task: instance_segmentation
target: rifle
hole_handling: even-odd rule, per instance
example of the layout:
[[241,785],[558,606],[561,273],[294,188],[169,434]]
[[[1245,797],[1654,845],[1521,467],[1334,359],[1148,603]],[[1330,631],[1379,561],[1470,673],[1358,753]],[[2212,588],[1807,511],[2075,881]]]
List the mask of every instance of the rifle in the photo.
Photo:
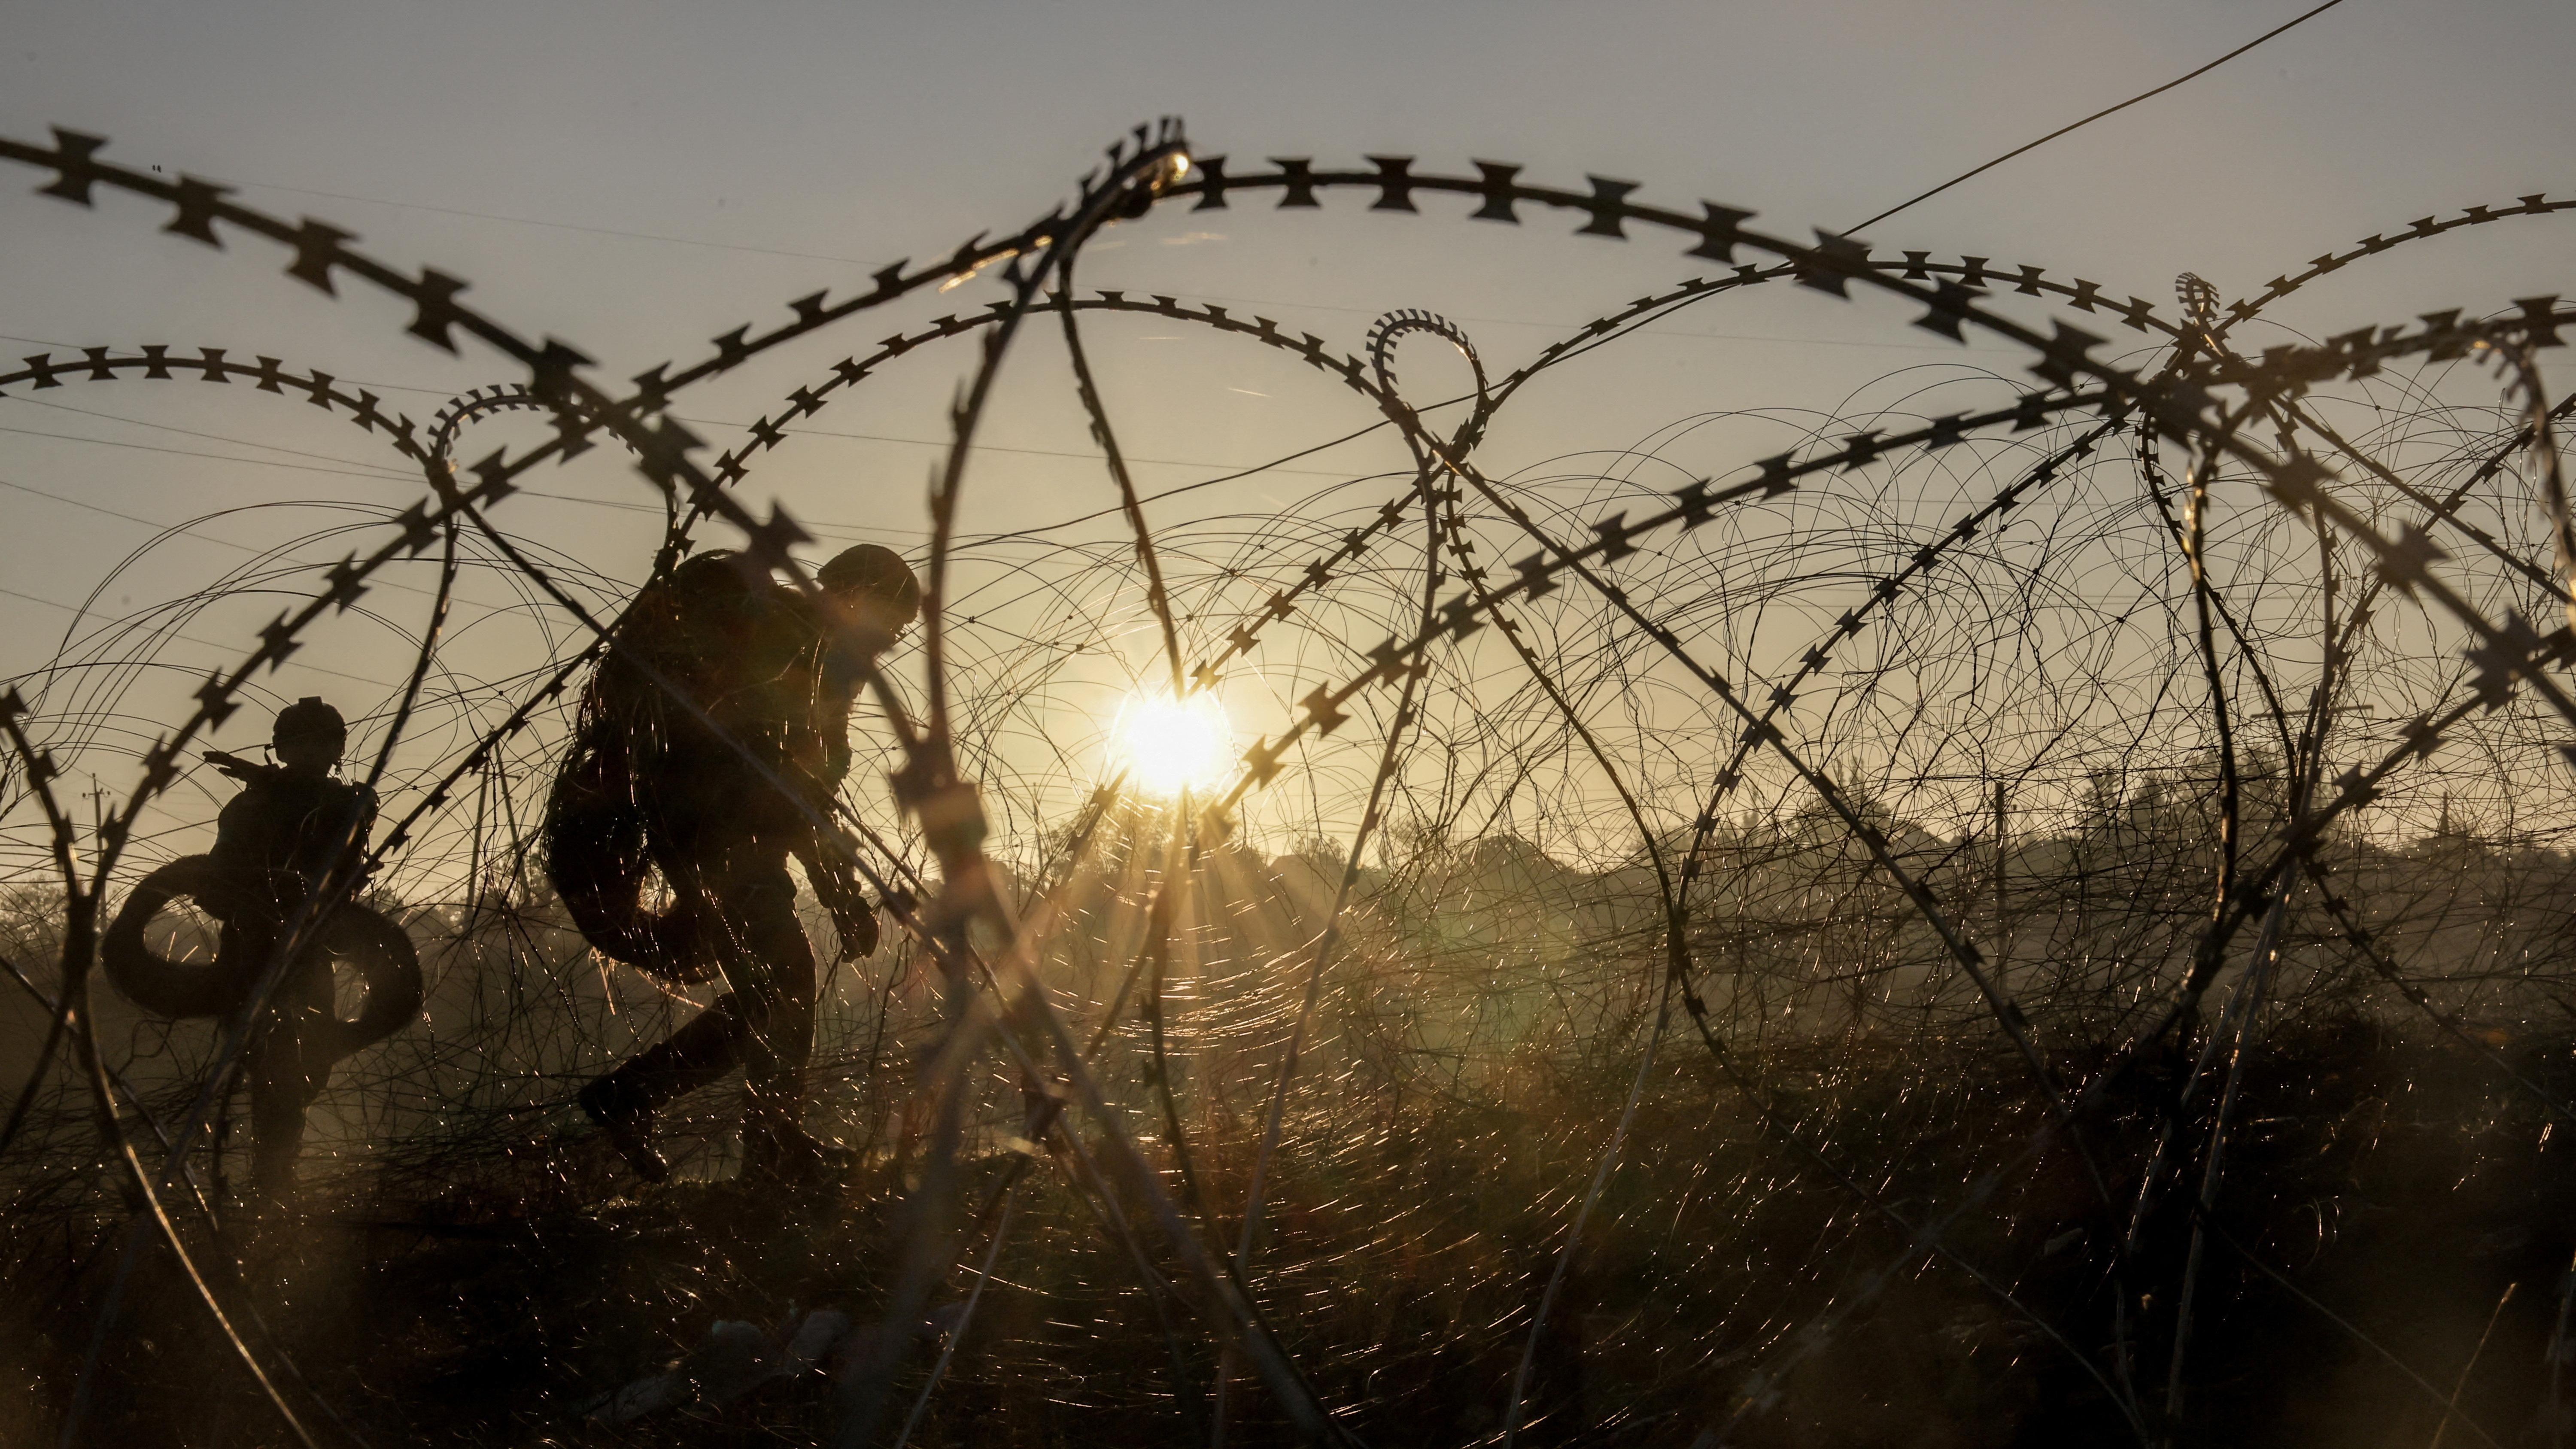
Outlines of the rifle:
[[250,760],[224,751],[208,750],[204,754],[205,761],[220,773],[247,784],[253,784],[282,777],[286,772],[283,766]]
[[[255,761],[223,751],[206,750],[202,758],[217,771],[252,788],[288,779],[291,772],[283,765]],[[365,839],[374,819],[373,793],[341,783],[339,789],[349,792],[363,808],[363,813],[349,818],[347,828],[352,832],[348,839],[332,847],[333,859],[342,848],[354,847],[363,855]],[[293,869],[271,865],[258,868],[278,877],[299,880],[299,886],[307,883]],[[315,817],[309,817],[294,828],[300,832],[313,830]],[[362,871],[350,886],[353,891],[364,886],[369,876]],[[338,829],[343,827],[333,823],[329,828]]]

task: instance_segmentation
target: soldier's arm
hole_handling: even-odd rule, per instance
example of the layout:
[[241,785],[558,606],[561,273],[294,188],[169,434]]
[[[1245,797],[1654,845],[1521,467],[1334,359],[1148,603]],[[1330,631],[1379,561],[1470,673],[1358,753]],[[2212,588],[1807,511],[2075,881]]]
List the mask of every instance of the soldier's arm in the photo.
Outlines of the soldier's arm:
[[875,950],[879,937],[875,911],[852,867],[829,842],[811,837],[796,853],[820,902],[832,919],[846,954],[865,957]]

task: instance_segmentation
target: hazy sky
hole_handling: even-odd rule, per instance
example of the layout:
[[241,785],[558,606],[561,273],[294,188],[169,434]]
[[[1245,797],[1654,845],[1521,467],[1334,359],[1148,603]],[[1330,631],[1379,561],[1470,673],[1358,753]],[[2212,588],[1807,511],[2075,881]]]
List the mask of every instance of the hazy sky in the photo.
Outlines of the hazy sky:
[[[1178,112],[1202,151],[1240,157],[1414,153],[1427,169],[1511,159],[1550,183],[1596,173],[1642,181],[1641,199],[1745,205],[1782,233],[1846,225],[2060,124],[2185,71],[2298,13],[2305,0],[2122,4],[951,4],[945,5],[9,3],[0,13],[0,131],[38,139],[52,123],[110,136],[115,157],[236,183],[254,206],[341,223],[380,258],[471,278],[471,298],[523,335],[560,334],[619,379],[811,292],[1042,214],[1131,122]],[[2235,298],[2317,254],[2426,214],[2568,187],[2576,5],[2352,0],[2252,54],[1871,229],[1875,244],[2043,263],[2167,305],[2176,271],[2199,270]],[[181,384],[64,389],[0,404],[1,677],[44,662],[81,600],[160,525],[234,508],[296,503],[203,522],[125,571],[99,602],[111,614],[200,588],[262,547],[332,521],[318,499],[398,505],[417,493],[378,445],[326,417]],[[1171,213],[1113,235],[1084,263],[1084,283],[1244,300],[1352,351],[1375,313],[1420,304],[1466,319],[1505,365],[1581,320],[1695,268],[1666,246],[1607,248],[1546,219],[1512,232],[1439,217],[1370,218],[1354,204],[1277,216],[1258,203],[1221,214]],[[283,278],[266,248],[219,253],[159,233],[160,211],[115,200],[85,213],[11,186],[0,194],[0,341],[13,348],[154,342],[271,354],[363,383],[418,418],[455,390],[509,376],[491,357],[451,358],[401,336],[401,312],[364,296],[335,303]],[[1818,310],[1812,293],[1672,323],[1611,383],[1563,393],[1545,423],[1495,441],[1529,456],[1625,442],[1692,407],[1826,398],[1939,350],[1891,314]],[[1130,334],[1105,364],[1154,487],[1313,442],[1369,421],[1271,358],[1159,388],[1210,354]],[[899,542],[919,537],[920,477],[965,350],[936,356],[823,421],[839,432],[762,477],[806,514]],[[2283,313],[2322,330],[2566,289],[2566,223],[2509,223],[2393,256],[2358,285],[2320,284]],[[1098,470],[1059,472],[1084,444],[1061,391],[998,416],[990,441],[1040,450],[992,456],[974,502],[984,525],[1015,525],[1100,501]],[[682,402],[682,413],[738,425],[900,317]],[[604,568],[641,563],[631,515],[530,500],[516,521]],[[202,671],[278,600],[193,623],[166,657]],[[319,644],[275,683],[282,694],[348,687],[304,663],[374,678],[362,647]],[[1208,496],[1211,508],[1277,502],[1259,487]],[[991,300],[989,283],[904,318]],[[502,580],[483,579],[467,598],[503,603]],[[1940,356],[2014,368],[2006,353]]]
[[[1177,111],[1213,150],[1341,155],[1370,150],[1522,160],[1541,173],[1626,175],[1669,193],[1740,198],[1780,220],[1840,225],[2116,98],[2174,76],[2306,8],[2298,3],[1809,5],[586,5],[60,5],[12,3],[0,120],[21,134],[58,121],[110,134],[124,151],[230,179],[835,255],[875,256],[1028,211],[1095,147],[1140,116]],[[2557,3],[2348,3],[2184,89],[2053,146],[1909,215],[1908,235],[1963,250],[2018,248],[2164,268],[2211,227],[2253,246],[2318,247],[2393,217],[2548,184],[2570,130],[2564,89],[2576,11]],[[457,231],[341,206],[377,236],[472,253],[482,279],[525,237],[486,226]]]

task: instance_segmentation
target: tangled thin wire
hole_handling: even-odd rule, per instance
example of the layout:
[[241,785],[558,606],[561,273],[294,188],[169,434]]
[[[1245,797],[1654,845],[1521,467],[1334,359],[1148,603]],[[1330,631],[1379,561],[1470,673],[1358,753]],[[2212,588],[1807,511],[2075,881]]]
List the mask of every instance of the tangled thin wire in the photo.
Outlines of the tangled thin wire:
[[[2576,1238],[2540,1209],[2566,1178],[2545,1153],[2571,1093],[2563,798],[2576,703],[2576,543],[2543,358],[2576,310],[2546,297],[2307,340],[2264,318],[2280,297],[2390,248],[2575,207],[2537,195],[2370,238],[2236,304],[2186,273],[2177,317],[2041,268],[1766,234],[1735,208],[1642,205],[1631,182],[1532,186],[1513,167],[1230,170],[1167,122],[1140,128],[1045,218],[837,300],[819,291],[616,393],[569,343],[530,341],[460,300],[460,279],[384,266],[327,223],[269,218],[204,182],[124,169],[79,133],[0,149],[71,203],[111,191],[166,203],[177,237],[275,244],[297,282],[396,298],[425,345],[481,344],[524,371],[416,423],[313,366],[160,345],[31,356],[0,392],[187,378],[323,408],[392,446],[420,498],[260,550],[197,595],[79,635],[0,698],[8,965],[31,1030],[0,1147],[28,1390],[12,1432],[340,1443],[429,1431],[467,1443],[683,1440],[728,1420],[846,1446],[1012,1432],[1338,1442],[1872,1442],[1935,1413],[2039,1441],[2287,1438],[2364,1419],[2505,1443],[2519,1414],[2560,1433]],[[610,966],[580,937],[533,846],[583,678],[620,648],[622,612],[718,529],[763,575],[815,596],[810,527],[744,492],[763,459],[872,378],[963,338],[976,341],[931,483],[918,646],[860,668],[894,812],[858,782],[812,821],[899,929],[827,974],[810,1117],[857,1162],[828,1202],[772,1202],[731,1179],[726,1114],[695,1107],[673,1125],[684,1181],[636,1196],[570,1105],[573,1087],[702,997]],[[1075,288],[1076,258],[1106,228],[1269,199],[1295,209],[1340,199],[1515,225],[1550,213],[1711,264],[1504,369],[1448,318],[1391,312],[1352,354],[1222,306]],[[308,639],[363,624],[407,651],[350,769],[387,796],[386,828],[334,861],[236,1010],[208,1029],[135,1014],[93,984],[108,909],[206,813],[191,755]],[[1710,409],[1621,445],[1490,469],[1482,459],[1534,381],[1612,363],[1640,329],[1755,288],[1920,312],[1911,326],[2020,350],[2026,378],[1954,364],[1896,373],[1830,410]],[[1130,319],[1277,352],[1318,377],[1322,436],[1399,442],[1404,462],[1259,513],[1175,513],[1137,485],[1094,353]],[[319,1103],[303,1242],[246,1235],[225,1176],[235,1087],[258,1013],[342,902],[360,898],[409,932],[429,982],[420,1020],[350,1058]],[[960,511],[1005,368],[1055,336],[1124,536],[963,532]],[[683,392],[912,296],[987,279],[1001,298],[852,352],[719,453],[670,412]],[[534,472],[607,443],[627,454],[661,536],[640,579],[503,524]],[[1153,781],[1177,736],[1102,756],[1121,703],[1229,720],[1252,741],[1219,772]],[[289,602],[169,723],[166,650],[234,600],[277,592]],[[454,642],[465,582],[514,590],[473,626],[514,630],[503,673],[466,673]],[[2365,1208],[2484,1245],[2438,1274],[2372,1233]],[[258,1400],[188,1428],[137,1386]],[[2483,1332],[2399,1331],[2388,1302],[2436,1319],[2475,1299]],[[2302,1406],[2357,1361],[2371,1377],[2334,1419]],[[81,826],[69,779],[131,778]],[[2483,1183],[2473,1208],[2436,1203],[2429,1180]],[[2532,1349],[2475,1377],[2494,1337]]]

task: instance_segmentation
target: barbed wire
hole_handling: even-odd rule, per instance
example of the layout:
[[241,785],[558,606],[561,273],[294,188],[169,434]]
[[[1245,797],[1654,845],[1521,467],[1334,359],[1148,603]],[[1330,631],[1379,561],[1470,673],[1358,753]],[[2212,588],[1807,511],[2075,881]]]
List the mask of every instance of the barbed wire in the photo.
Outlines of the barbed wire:
[[[2371,237],[2235,303],[2186,273],[2178,321],[2047,268],[1756,232],[1741,208],[1649,206],[1626,180],[1537,187],[1502,162],[1444,175],[1397,156],[1235,174],[1166,121],[1139,129],[1039,221],[713,338],[712,352],[604,386],[574,343],[530,340],[461,300],[462,279],[381,264],[330,223],[267,216],[210,183],[118,167],[87,134],[0,147],[76,205],[105,190],[168,204],[167,233],[284,247],[292,279],[397,298],[418,341],[484,344],[524,374],[455,396],[424,426],[318,367],[161,344],[29,355],[0,392],[190,379],[320,408],[389,444],[417,499],[263,549],[200,592],[83,635],[0,697],[11,970],[42,1024],[1,1135],[15,1278],[79,1328],[31,1374],[64,1441],[96,1429],[120,1324],[181,1306],[147,1264],[161,1253],[280,1422],[306,1445],[368,1438],[386,1374],[319,1370],[281,1290],[249,1268],[223,1173],[232,1094],[262,1010],[315,931],[358,895],[402,921],[429,968],[424,1022],[350,1058],[323,1105],[341,1166],[312,1188],[356,1229],[537,1241],[623,1220],[640,1272],[685,1271],[743,1304],[843,1304],[842,1335],[805,1356],[837,1389],[774,1407],[779,1424],[844,1445],[951,1430],[939,1393],[1030,1404],[1067,1391],[1047,1352],[1117,1370],[1087,1401],[1169,1414],[1189,1436],[1515,1443],[1528,1434],[1730,1442],[1783,1412],[1847,1336],[1944,1263],[2082,1380],[2060,1432],[2172,1443],[2227,1397],[2188,1375],[2251,1309],[2205,1265],[2213,1239],[2268,1276],[2269,1181],[2246,1163],[2255,1078],[2355,1021],[2431,1030],[2492,1073],[2494,1122],[2564,1117],[2565,1063],[2507,1051],[2514,1029],[2566,1046],[2562,812],[2524,798],[2576,762],[2576,626],[2538,627],[2576,591],[2576,538],[2542,360],[2576,310],[2548,296],[2239,352],[2233,338],[2286,295],[2401,244],[2576,206],[2536,195]],[[614,658],[696,708],[622,640],[626,608],[723,523],[750,569],[816,596],[806,525],[742,487],[798,425],[939,341],[977,340],[930,490],[923,635],[891,674],[864,662],[902,836],[859,788],[807,819],[903,929],[865,961],[834,960],[812,1074],[859,1165],[802,1231],[804,1266],[725,1275],[692,1261],[685,1194],[723,1189],[724,1118],[695,1108],[669,1127],[697,1179],[614,1209],[607,1157],[568,1120],[569,1086],[697,1001],[594,957],[546,881],[534,826],[582,675]],[[365,770],[399,806],[378,840],[342,854],[212,1034],[130,1019],[91,986],[104,911],[187,827],[185,756],[349,613],[404,641]],[[1504,369],[1455,322],[1416,308],[1380,317],[1358,355],[1218,304],[1072,284],[1086,243],[1170,207],[1316,209],[1345,194],[1394,214],[1452,197],[1467,221],[1565,215],[1603,242],[1660,237],[1728,270],[1651,290]],[[1642,327],[1775,281],[1830,299],[1911,302],[1914,328],[2019,348],[2031,382],[1965,366],[1827,411],[1704,413],[1629,445],[1489,473],[1479,455],[1539,375],[1613,361]],[[1285,507],[1156,522],[1128,467],[1096,323],[1147,317],[1298,360],[1360,405],[1318,432],[1401,441],[1409,466],[1346,476]],[[960,508],[1003,371],[1049,314],[1113,497],[1118,537],[966,533]],[[717,451],[669,412],[678,395],[867,313],[990,275],[1007,295],[850,351]],[[506,521],[531,472],[617,442],[662,518],[640,581]],[[1259,724],[1235,764],[1161,799],[1097,763],[1102,701],[1220,699]],[[271,591],[290,601],[163,724],[177,630]],[[488,678],[460,663],[451,619],[467,577],[514,591],[482,614],[522,631]],[[1697,1264],[1822,1211],[1804,1264],[1681,1287]],[[649,1365],[634,1354],[576,1376],[601,1434],[645,1421]],[[1455,397],[1409,395],[1393,363],[1406,338],[1445,342],[1473,376]],[[1614,1258],[1672,1290],[1623,1298],[1605,1340],[1568,1317]],[[678,1342],[688,1291],[652,1287],[614,1310],[637,1341]],[[2391,807],[2437,801],[2446,875],[2416,871]],[[439,549],[418,630],[360,603]],[[134,782],[81,828],[64,783],[118,764]],[[2146,349],[2120,358],[2065,314],[2116,318]],[[1147,1313],[1168,1383],[1128,1360],[1132,1311]],[[511,1411],[459,1430],[464,1442],[509,1442]],[[2501,818],[2488,838],[2453,828],[2454,802]],[[735,739],[748,789],[786,787]],[[1677,1005],[1698,1056],[1665,1052]]]

